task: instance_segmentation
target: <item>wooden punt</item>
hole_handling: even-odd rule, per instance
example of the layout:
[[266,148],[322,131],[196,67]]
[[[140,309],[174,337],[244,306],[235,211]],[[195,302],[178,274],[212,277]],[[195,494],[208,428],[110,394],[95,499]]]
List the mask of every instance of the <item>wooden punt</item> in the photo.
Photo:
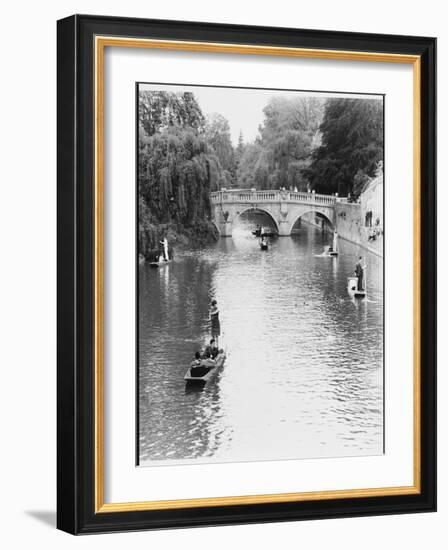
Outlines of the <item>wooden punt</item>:
[[201,377],[191,375],[191,366],[187,371],[183,379],[188,383],[205,384],[214,378],[218,372],[224,364],[226,357],[225,353],[220,353],[216,358],[216,365],[209,370],[206,374]]
[[149,265],[152,267],[156,268],[165,266],[172,262],[172,260],[160,260],[162,261],[157,261],[149,262]]
[[347,278],[347,289],[350,295],[351,295],[356,298],[364,298],[366,295],[366,291],[365,289],[361,290],[358,290],[357,285],[358,287],[358,278],[355,276],[351,276]]

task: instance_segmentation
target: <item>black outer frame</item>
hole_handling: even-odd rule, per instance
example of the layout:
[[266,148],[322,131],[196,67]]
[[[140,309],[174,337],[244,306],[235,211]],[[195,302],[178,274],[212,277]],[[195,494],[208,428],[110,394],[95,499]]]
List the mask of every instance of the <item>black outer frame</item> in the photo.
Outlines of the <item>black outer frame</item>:
[[[436,205],[436,38],[261,27],[79,15],[58,21],[57,34],[58,147],[57,158],[58,197],[57,201],[58,259],[57,315],[58,319],[57,426],[58,444],[57,467],[57,528],[73,534],[313,519],[436,511]],[[152,511],[94,513],[94,177],[94,35],[218,42],[419,55],[421,59],[421,385],[421,494],[414,495],[356,498],[290,503],[255,504]]]

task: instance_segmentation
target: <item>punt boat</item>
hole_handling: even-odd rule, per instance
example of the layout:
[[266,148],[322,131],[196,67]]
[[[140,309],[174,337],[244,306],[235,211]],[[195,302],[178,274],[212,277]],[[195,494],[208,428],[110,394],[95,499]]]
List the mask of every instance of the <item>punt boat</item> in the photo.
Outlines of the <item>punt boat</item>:
[[336,257],[338,256],[338,252],[333,250],[332,247],[328,246],[325,246],[324,251],[320,254],[316,254],[313,256],[318,257]]
[[191,375],[191,366],[187,371],[183,379],[188,383],[193,384],[205,384],[215,377],[217,373],[221,368],[224,364],[226,357],[225,353],[223,352],[216,357],[216,365],[209,370],[206,374],[201,377]]
[[173,261],[171,260],[158,260],[160,261],[155,261],[149,262],[149,264],[150,266],[155,268],[162,267],[165,265],[167,265]]
[[347,289],[350,295],[356,298],[364,298],[366,295],[366,291],[365,287],[363,290],[358,290],[358,278],[355,276],[351,276],[347,278]]

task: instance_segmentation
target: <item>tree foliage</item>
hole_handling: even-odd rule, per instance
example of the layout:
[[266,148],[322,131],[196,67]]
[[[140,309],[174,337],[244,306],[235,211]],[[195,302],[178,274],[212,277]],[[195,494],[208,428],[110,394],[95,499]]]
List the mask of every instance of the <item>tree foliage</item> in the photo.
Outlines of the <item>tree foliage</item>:
[[259,140],[254,143],[245,144],[244,150],[239,163],[237,175],[238,181],[238,186],[241,188],[253,188],[264,189],[268,188],[269,166],[267,156]]
[[259,130],[260,136],[253,145],[246,145],[239,161],[237,174],[239,187],[249,186],[264,189],[284,187],[297,187],[301,189],[306,187],[305,171],[310,162],[311,153],[318,139],[319,127],[323,113],[323,103],[319,98],[300,97],[272,97],[264,109],[264,121]]
[[324,119],[320,127],[322,138],[322,143],[314,152],[313,161],[307,173],[312,187],[319,193],[333,193],[337,192],[341,195],[351,194],[355,197],[359,195],[367,178],[374,175],[379,161],[383,160],[383,116],[382,101],[370,99],[331,98],[326,102]]
[[207,116],[205,128],[205,136],[207,143],[211,146],[223,169],[222,180],[220,184],[221,187],[231,187],[235,179],[235,152],[231,140],[229,123],[225,117],[217,113]]
[[159,239],[168,234],[173,241],[183,237],[207,240],[216,236],[216,232],[211,220],[210,192],[219,187],[223,177],[223,169],[213,149],[208,143],[205,133],[205,119],[193,95],[146,91],[141,94],[139,103],[140,108],[138,168],[139,216],[139,252],[147,258],[157,249]]
[[243,134],[241,130],[240,130],[237,147],[235,149],[235,163],[236,167],[238,166],[240,162],[244,152],[245,146]]
[[204,131],[205,120],[204,116],[194,96],[191,92],[178,93],[161,91],[141,91],[139,95],[139,120],[146,134],[151,136],[171,126],[191,127],[199,132]]

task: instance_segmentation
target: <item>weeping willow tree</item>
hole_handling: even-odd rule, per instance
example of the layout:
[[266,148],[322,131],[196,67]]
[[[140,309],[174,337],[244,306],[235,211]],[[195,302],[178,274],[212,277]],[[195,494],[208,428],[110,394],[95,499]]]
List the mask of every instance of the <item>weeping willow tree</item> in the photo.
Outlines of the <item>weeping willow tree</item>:
[[[149,126],[146,110],[140,120],[139,135],[138,174],[139,206],[139,253],[147,259],[159,248],[159,241],[166,236],[170,242],[206,242],[217,238],[216,228],[212,222],[212,213],[210,199],[210,192],[220,187],[224,171],[215,153],[207,141],[202,126],[196,123],[203,120],[202,113],[193,95],[180,94],[169,101],[157,92],[157,101],[150,101],[149,92],[145,92],[145,105],[152,105],[151,120],[163,121],[155,131],[147,132],[148,128],[154,129],[154,122]],[[184,101],[187,96],[188,108],[195,119],[191,122],[186,114],[187,110]],[[164,111],[159,117],[154,105],[161,105]],[[180,105],[181,118],[171,111]],[[169,116],[165,115],[169,105]]]

